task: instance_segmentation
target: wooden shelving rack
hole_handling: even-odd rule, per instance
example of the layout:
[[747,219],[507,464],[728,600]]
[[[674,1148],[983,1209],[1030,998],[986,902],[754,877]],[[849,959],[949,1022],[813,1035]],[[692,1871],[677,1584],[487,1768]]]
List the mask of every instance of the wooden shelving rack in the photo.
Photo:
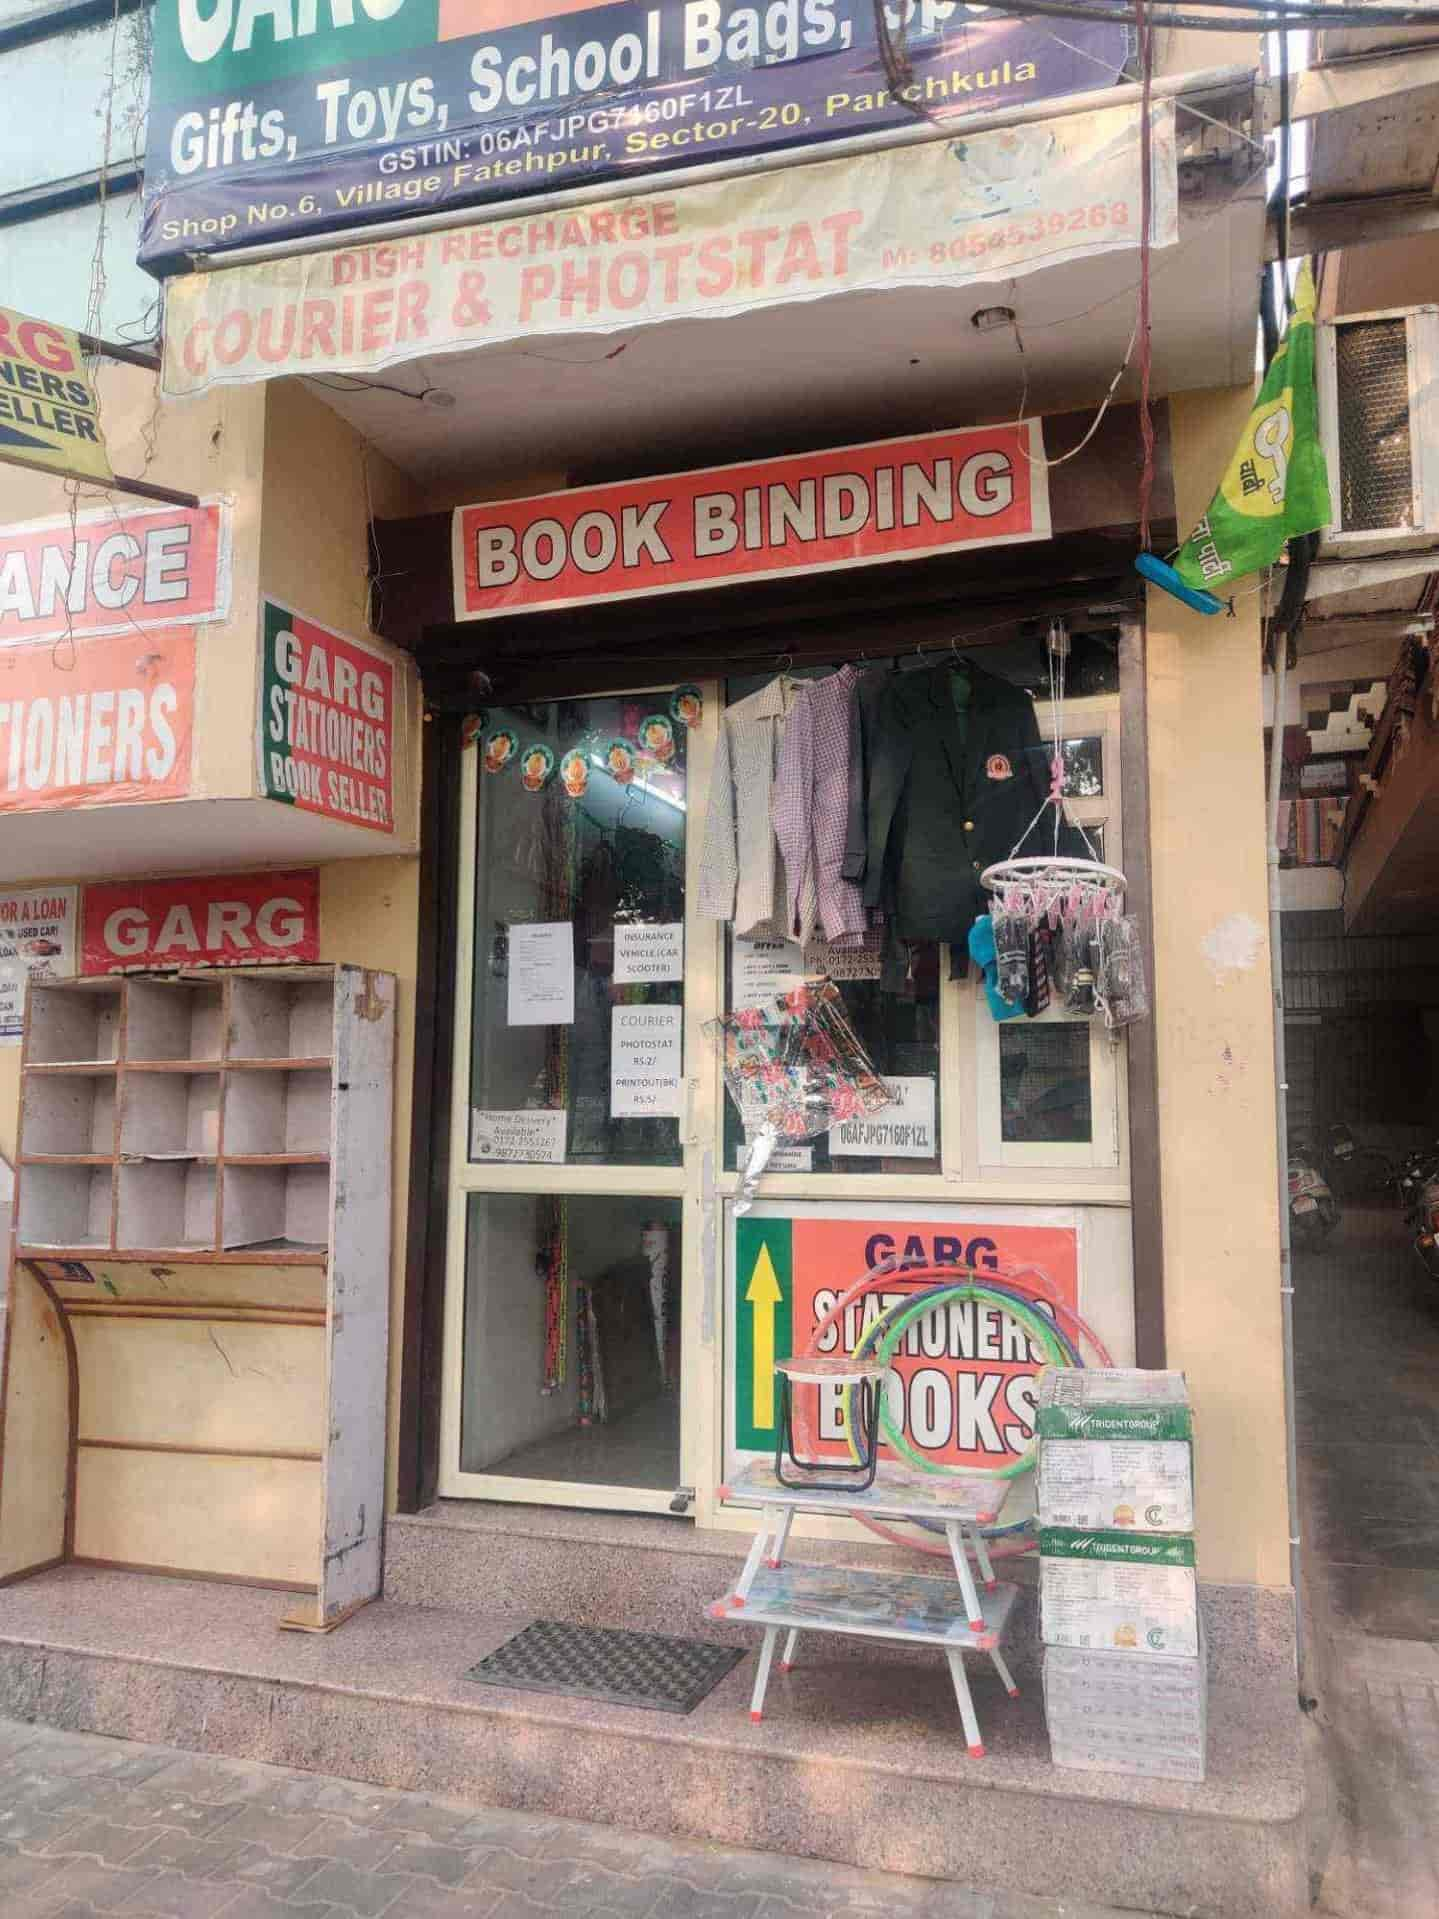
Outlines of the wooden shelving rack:
[[384,1487],[395,983],[392,976],[347,966],[305,966],[33,984],[27,1003],[7,1333],[0,1369],[0,1583],[66,1561],[266,1584],[314,1596],[281,1623],[327,1630],[378,1591]]

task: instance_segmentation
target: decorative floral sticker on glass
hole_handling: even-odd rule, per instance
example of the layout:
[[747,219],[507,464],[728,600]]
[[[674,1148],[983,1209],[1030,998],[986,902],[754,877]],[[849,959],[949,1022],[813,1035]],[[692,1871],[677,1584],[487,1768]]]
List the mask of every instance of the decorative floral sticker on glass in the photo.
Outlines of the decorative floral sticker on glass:
[[670,720],[663,715],[656,714],[645,718],[639,730],[639,742],[641,749],[659,763],[665,765],[672,761],[676,751],[673,727]]
[[565,792],[573,799],[578,800],[586,794],[589,782],[589,764],[587,755],[582,749],[572,749],[562,757],[559,768],[560,776]]
[[671,696],[669,707],[671,717],[678,723],[692,729],[700,725],[702,721],[704,708],[703,697],[698,687],[687,684],[676,689]]
[[498,729],[490,734],[484,743],[483,758],[484,770],[488,773],[499,773],[511,762],[518,750],[518,737],[511,729]]
[[553,750],[544,742],[535,742],[524,748],[520,761],[521,782],[527,791],[538,792],[542,790],[553,774],[555,767],[555,756]]
[[605,768],[618,785],[632,784],[635,774],[635,752],[629,743],[622,739],[613,739],[605,750]]

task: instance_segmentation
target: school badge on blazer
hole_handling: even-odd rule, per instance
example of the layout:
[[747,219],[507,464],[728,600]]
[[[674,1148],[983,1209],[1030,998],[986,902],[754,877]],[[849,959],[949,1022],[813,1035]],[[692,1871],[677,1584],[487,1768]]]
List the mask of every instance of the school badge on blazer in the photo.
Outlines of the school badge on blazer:
[[1013,777],[1013,769],[1010,759],[1002,753],[991,754],[986,763],[986,770],[989,780],[1007,780]]

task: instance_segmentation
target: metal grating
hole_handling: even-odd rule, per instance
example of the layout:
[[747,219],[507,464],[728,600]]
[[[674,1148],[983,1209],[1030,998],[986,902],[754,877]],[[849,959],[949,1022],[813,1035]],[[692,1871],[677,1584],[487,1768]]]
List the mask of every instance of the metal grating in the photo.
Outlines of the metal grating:
[[1367,531],[1414,526],[1413,483],[1409,403],[1409,365],[1406,321],[1399,318],[1336,325],[1335,340],[1341,516],[1344,531]]

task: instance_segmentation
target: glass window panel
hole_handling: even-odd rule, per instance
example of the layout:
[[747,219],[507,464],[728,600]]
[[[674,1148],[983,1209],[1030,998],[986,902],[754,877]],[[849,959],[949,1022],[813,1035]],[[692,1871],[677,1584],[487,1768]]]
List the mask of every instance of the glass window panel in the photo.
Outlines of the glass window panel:
[[682,1201],[642,1196],[472,1194],[468,1197],[460,1461],[462,1471],[595,1485],[672,1490],[680,1481],[679,1347]]
[[140,204],[137,193],[109,199],[104,248],[104,287],[97,317],[90,314],[92,264],[100,214],[96,204],[77,206],[22,223],[0,227],[0,259],[6,298],[22,298],[25,309],[61,325],[86,330],[94,317],[94,331],[106,338],[135,341],[153,339],[159,332],[160,292],[158,283],[136,265]]
[[[615,983],[616,926],[638,923],[683,928],[686,820],[686,729],[668,718],[668,695],[652,694],[491,709],[480,739],[470,1107],[474,1113],[564,1112],[563,1138],[516,1146],[512,1129],[502,1150],[476,1151],[480,1132],[472,1133],[472,1157],[538,1160],[562,1155],[572,1164],[679,1165],[682,1157],[678,1113],[612,1116],[612,1041],[617,1014],[643,1008],[682,1008],[682,982]],[[510,1024],[510,947],[513,927],[531,922],[569,924],[574,972],[574,1018],[568,1025]],[[676,1020],[663,1029],[659,1068],[677,1096],[684,1084]],[[655,753],[640,749],[640,734],[656,716]],[[629,1049],[623,1064],[642,1075],[644,1063]]]
[[[827,969],[839,988],[849,1019],[881,1077],[901,1081],[900,1102],[873,1115],[873,1132],[853,1127],[780,1149],[770,1165],[772,1171],[855,1173],[919,1173],[940,1171],[939,1022],[941,947],[934,941],[898,947],[882,966],[880,954],[839,956],[827,963],[813,946],[806,961],[792,945],[789,960],[799,974]],[[743,1163],[745,1132],[733,1102],[725,1100],[725,1165],[733,1171]],[[773,673],[730,678],[725,691],[732,705],[772,681]],[[726,1009],[751,1002],[738,998],[734,942],[727,942]],[[822,679],[834,668],[826,666],[793,669],[791,678]],[[874,977],[840,977],[840,968],[862,968]],[[896,661],[878,660],[875,666],[912,666],[913,654]],[[856,1150],[871,1139],[884,1150],[873,1152]]]
[[1086,1144],[1092,1140],[1092,1098],[1090,1078],[1090,1034],[1087,1022],[1045,1021],[1012,1022],[999,1027],[1001,1138],[1005,1143],[1045,1143]]
[[113,34],[110,20],[93,29],[31,41],[9,51],[4,60],[7,131],[0,145],[0,192],[8,192],[94,171],[102,165],[112,49],[115,53],[116,81],[109,103],[110,123],[109,165],[134,167],[143,156],[148,79],[148,20],[143,10],[121,18]]
[[1083,832],[1093,850],[1094,857],[1101,862],[1106,861],[1105,842],[1106,828],[1104,823],[1099,821],[1084,821]]
[[1062,743],[1066,797],[1074,799],[1100,798],[1104,793],[1103,738],[1097,735],[1065,739]]
[[[857,1135],[859,1142],[872,1137],[886,1149],[872,1154],[857,1150],[854,1127],[778,1150],[769,1170],[848,1173],[937,1172],[940,1168],[939,1023],[940,945],[928,942],[901,951],[892,975],[877,979],[836,979],[849,1020],[882,1078],[902,1081],[899,1104],[872,1115],[873,1133]],[[745,1135],[734,1101],[725,1099],[725,1164],[732,1170],[744,1159]],[[731,943],[726,1006],[735,1010],[735,973]]]

